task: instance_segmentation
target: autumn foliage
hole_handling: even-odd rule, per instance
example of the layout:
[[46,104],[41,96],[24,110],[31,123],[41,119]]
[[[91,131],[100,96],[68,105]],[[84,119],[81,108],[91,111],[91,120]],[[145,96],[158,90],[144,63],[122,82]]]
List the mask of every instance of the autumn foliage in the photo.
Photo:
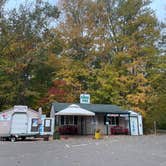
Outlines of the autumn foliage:
[[165,67],[165,23],[160,23],[157,19],[153,11],[150,7],[150,0],[96,0],[60,0],[57,6],[41,1],[36,1],[28,7],[28,2],[16,9],[6,12],[4,7],[5,1],[0,4],[0,101],[0,111],[16,104],[25,104],[37,108],[40,106],[44,107],[49,113],[51,102],[79,102],[79,94],[88,92],[91,96],[91,103],[117,104],[125,109],[130,109],[141,113],[145,119],[147,126],[150,126],[154,119],[160,122],[160,126],[166,126],[164,122],[166,118],[165,96],[166,92],[165,87]]

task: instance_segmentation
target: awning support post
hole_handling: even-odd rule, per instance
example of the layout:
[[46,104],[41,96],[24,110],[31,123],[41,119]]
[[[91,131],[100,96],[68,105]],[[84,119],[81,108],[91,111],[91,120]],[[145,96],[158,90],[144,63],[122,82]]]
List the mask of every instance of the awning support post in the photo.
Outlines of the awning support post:
[[108,129],[109,131],[108,124],[108,118],[106,113],[106,127],[107,137],[108,135]]
[[131,135],[131,128],[130,117],[130,113],[128,114],[129,124],[129,135]]
[[83,117],[81,115],[81,135],[83,135]]

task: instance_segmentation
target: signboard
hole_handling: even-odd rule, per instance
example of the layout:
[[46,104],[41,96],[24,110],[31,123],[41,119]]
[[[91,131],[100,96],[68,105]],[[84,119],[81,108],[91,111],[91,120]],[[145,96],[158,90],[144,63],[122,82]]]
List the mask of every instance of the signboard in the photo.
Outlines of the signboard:
[[138,126],[137,117],[130,117],[131,133],[131,135],[138,135]]
[[51,123],[51,120],[50,119],[46,119],[45,122],[45,127],[50,127]]
[[143,135],[143,130],[142,117],[141,115],[138,115],[138,119],[139,131],[139,135]]
[[81,94],[80,97],[80,103],[85,104],[90,104],[90,95],[88,94]]
[[128,114],[121,114],[120,117],[128,117]]
[[32,119],[32,127],[37,127],[38,125],[38,119]]
[[44,133],[44,120],[46,117],[46,115],[42,114],[41,117],[41,122],[39,127],[39,131],[41,135]]
[[14,112],[27,112],[28,108],[27,106],[23,106],[19,105],[20,106],[14,106]]
[[43,113],[41,116],[41,119],[45,119],[46,117],[45,113],[44,115]]
[[118,117],[120,115],[118,114],[107,114],[107,116],[114,117]]

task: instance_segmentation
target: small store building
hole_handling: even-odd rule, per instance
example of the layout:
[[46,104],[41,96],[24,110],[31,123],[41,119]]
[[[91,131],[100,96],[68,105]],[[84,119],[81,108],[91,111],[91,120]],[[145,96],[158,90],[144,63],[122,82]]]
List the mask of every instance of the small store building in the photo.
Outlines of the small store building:
[[[55,118],[55,125],[58,127],[61,134],[70,134],[89,135],[94,134],[94,133],[96,129],[100,129],[101,133],[106,135],[115,134],[137,135],[141,135],[143,134],[142,127],[142,116],[132,111],[123,110],[119,107],[115,105],[105,104],[83,104],[77,103],[79,104],[63,103],[54,103],[52,104],[51,113],[51,117]],[[132,125],[131,123],[132,120]]]

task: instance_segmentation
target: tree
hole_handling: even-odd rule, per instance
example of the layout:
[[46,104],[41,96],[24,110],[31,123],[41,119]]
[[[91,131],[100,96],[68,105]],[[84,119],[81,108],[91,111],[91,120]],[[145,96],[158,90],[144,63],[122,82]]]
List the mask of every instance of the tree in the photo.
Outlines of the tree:
[[[157,20],[152,10],[148,6],[151,1],[135,0],[127,0],[123,1],[119,0],[115,1],[114,0],[80,1],[64,1],[63,2],[65,17],[65,21],[60,26],[60,31],[64,39],[65,47],[62,56],[66,56],[74,60],[79,61],[85,66],[87,66],[88,72],[88,80],[92,79],[90,84],[87,80],[85,88],[89,86],[88,84],[95,85],[90,87],[91,91],[94,95],[93,102],[97,102],[118,104],[126,108],[129,108],[142,113],[144,116],[147,109],[147,105],[146,103],[149,99],[152,88],[148,79],[148,71],[151,67],[151,62],[157,53],[157,48],[154,46],[159,37],[159,28]],[[95,80],[99,83],[100,87],[96,90]],[[93,80],[90,74],[94,74],[94,78]],[[88,92],[88,87],[83,90]],[[115,86],[119,86],[119,88],[112,88]],[[115,85],[112,84],[116,81]],[[82,84],[79,78],[79,82]]]
[[118,77],[118,73],[111,65],[107,64],[103,64],[102,69],[96,69],[89,75],[91,75],[90,80],[88,83],[90,87],[88,92],[91,94],[91,102],[94,103],[103,103],[108,104],[112,103],[117,105],[121,105],[121,101],[122,99],[120,95],[119,94],[119,89],[121,85],[119,84]]
[[[50,48],[49,44],[48,39],[50,39],[50,33],[48,33],[50,26],[50,18],[55,20],[59,17],[59,12],[57,8],[41,1],[36,1],[35,5],[31,4],[29,5],[21,5],[18,10],[14,9],[10,11],[9,15],[5,15],[3,19],[3,27],[1,27],[0,42],[0,51],[1,55],[0,64],[0,73],[3,75],[0,78],[1,85],[0,86],[1,92],[0,96],[2,101],[4,101],[1,107],[10,105],[21,104],[34,105],[37,101],[47,90],[50,85],[51,79],[50,73],[54,71],[52,65],[51,68],[48,64],[50,54]],[[45,75],[50,77],[46,77],[48,78],[43,79]],[[44,42],[48,42],[47,44]]]
[[163,53],[159,55],[161,56],[156,57],[156,58],[153,63],[153,67],[149,74],[149,79],[153,88],[153,90],[149,103],[150,106],[148,110],[147,118],[146,122],[149,128],[153,128],[153,122],[156,121],[157,123],[157,128],[166,129],[166,125],[165,121],[166,117],[166,109],[165,105],[166,95],[166,90],[165,86],[166,78],[166,57]]
[[[149,6],[150,0],[63,0],[61,3],[61,18],[60,23],[49,21],[56,20],[59,15],[57,8],[41,1],[37,1],[33,8],[21,6],[18,12],[15,8],[8,16],[3,13],[1,21],[0,46],[0,101],[1,107],[16,104],[25,104],[37,106],[49,105],[52,101],[63,102],[78,102],[80,93],[90,93],[92,103],[106,103],[119,105],[126,109],[131,109],[141,113],[148,121],[153,121],[155,118],[164,122],[165,113],[164,109],[165,105],[165,92],[164,88],[165,78],[165,53],[164,51],[165,35],[159,32],[164,32],[165,23],[161,26],[155,16],[153,11]],[[158,105],[161,109],[156,109]],[[56,24],[54,28],[50,27]]]

